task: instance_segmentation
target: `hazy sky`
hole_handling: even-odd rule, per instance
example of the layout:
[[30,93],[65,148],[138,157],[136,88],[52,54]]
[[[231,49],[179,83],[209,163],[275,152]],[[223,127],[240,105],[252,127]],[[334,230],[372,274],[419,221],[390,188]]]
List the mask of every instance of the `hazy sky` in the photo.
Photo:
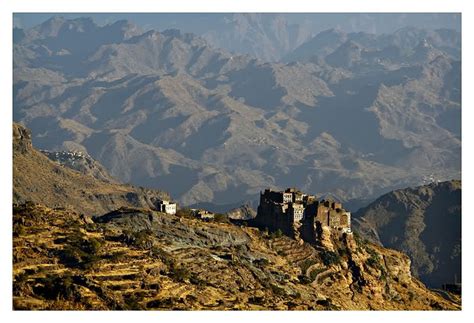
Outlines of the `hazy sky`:
[[[329,28],[337,27],[347,31],[362,31],[376,33],[392,32],[397,29],[407,26],[412,26],[431,29],[446,28],[461,30],[461,15],[454,13],[433,13],[421,14],[393,13],[381,14],[349,13],[319,14],[304,13],[300,14],[283,14],[286,20],[291,24],[307,24],[316,32]],[[232,18],[230,13],[211,14],[207,13],[193,13],[189,14],[177,13],[103,13],[16,13],[14,17],[14,27],[28,28],[41,23],[56,15],[71,19],[81,17],[90,17],[99,25],[110,23],[122,19],[129,20],[145,29],[154,29],[161,30],[169,28],[175,28],[200,33],[216,24],[221,23]]]

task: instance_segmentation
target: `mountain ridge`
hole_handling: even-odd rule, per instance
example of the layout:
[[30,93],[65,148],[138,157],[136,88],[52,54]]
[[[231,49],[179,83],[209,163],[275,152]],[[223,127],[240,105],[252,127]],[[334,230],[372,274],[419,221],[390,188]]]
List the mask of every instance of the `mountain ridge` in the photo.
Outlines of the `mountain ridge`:
[[[407,29],[396,34],[374,37],[363,33],[350,36],[361,46],[361,55],[348,66],[334,62],[337,67],[327,63],[324,58],[309,62],[269,63],[213,47],[202,38],[187,33],[170,30],[165,33],[150,31],[114,43],[112,37],[97,50],[94,44],[87,49],[91,54],[79,62],[89,66],[75,74],[65,57],[82,57],[80,52],[57,56],[58,48],[49,48],[45,40],[25,38],[14,47],[14,120],[22,122],[34,131],[33,142],[42,150],[77,150],[86,152],[103,164],[114,177],[126,182],[153,187],[164,181],[180,202],[187,205],[202,203],[229,204],[252,199],[261,186],[286,187],[301,183],[302,188],[323,195],[330,192],[342,201],[364,198],[373,198],[394,188],[420,184],[425,177],[433,176],[440,180],[460,177],[460,62],[445,53],[427,62],[403,61],[422,39],[436,40],[425,36],[426,32]],[[440,51],[444,53],[460,44],[445,31],[437,34]],[[389,55],[391,50],[384,51],[385,45],[408,49],[407,53]],[[71,46],[57,38],[54,46]]]

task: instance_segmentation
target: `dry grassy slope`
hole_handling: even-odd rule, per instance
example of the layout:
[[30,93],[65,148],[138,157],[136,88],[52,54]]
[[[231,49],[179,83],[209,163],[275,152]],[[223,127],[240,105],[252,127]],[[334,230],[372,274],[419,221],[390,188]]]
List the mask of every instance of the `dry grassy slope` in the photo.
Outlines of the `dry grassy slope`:
[[73,212],[29,204],[14,208],[14,234],[13,297],[15,309],[201,309],[212,310],[235,309],[255,310],[270,309],[312,309],[316,310],[343,309],[460,309],[458,305],[447,301],[429,290],[410,275],[408,258],[402,254],[349,238],[333,242],[342,256],[335,260],[326,252],[288,238],[269,236],[253,228],[235,226],[228,223],[206,222],[191,218],[173,216],[141,209],[122,209],[96,219],[95,223]]
[[54,207],[69,207],[79,212],[91,215],[104,213],[122,206],[152,207],[155,200],[159,198],[169,198],[166,193],[127,185],[119,185],[98,180],[91,176],[86,176],[76,171],[72,170],[50,160],[44,155],[33,148],[31,144],[31,136],[29,130],[14,122],[13,127],[13,203],[31,201]]

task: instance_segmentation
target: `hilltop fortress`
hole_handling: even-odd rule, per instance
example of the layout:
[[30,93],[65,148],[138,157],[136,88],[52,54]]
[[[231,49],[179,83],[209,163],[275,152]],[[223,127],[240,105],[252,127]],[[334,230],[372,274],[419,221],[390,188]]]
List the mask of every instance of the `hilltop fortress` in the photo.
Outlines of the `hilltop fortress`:
[[284,191],[275,191],[268,189],[260,193],[260,202],[255,220],[256,225],[262,228],[267,228],[271,231],[281,230],[284,234],[293,238],[311,243],[319,242],[324,239],[324,235],[351,233],[351,213],[343,209],[341,203],[325,200],[318,201],[315,196],[306,194],[294,188],[289,188]]

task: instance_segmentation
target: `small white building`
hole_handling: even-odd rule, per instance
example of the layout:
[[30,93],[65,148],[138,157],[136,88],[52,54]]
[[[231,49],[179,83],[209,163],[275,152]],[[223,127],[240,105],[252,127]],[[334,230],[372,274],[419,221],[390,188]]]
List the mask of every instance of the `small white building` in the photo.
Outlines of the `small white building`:
[[176,214],[177,207],[176,203],[170,203],[169,201],[163,200],[159,202],[158,207],[158,211],[163,212],[169,214]]

